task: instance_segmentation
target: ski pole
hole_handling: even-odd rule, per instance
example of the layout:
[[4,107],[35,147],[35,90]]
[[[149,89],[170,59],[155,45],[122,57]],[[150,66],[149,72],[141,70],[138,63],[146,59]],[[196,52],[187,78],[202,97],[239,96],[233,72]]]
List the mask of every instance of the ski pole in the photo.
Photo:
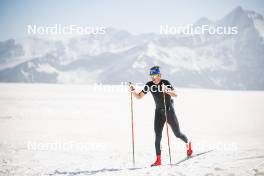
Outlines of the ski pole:
[[[168,125],[167,110],[165,96],[165,92],[163,91],[164,106],[165,113],[164,113],[166,121],[166,126],[167,136],[168,144],[169,152],[170,162],[170,166],[172,164],[171,161],[171,155],[170,144],[170,140],[168,126]],[[164,84],[163,85],[164,87]]]
[[[130,102],[131,116],[131,120],[132,134],[132,144],[133,158],[133,166],[135,166],[135,162],[134,149],[134,123],[133,108],[133,101],[132,92],[130,92]],[[129,82],[129,86],[133,83]]]

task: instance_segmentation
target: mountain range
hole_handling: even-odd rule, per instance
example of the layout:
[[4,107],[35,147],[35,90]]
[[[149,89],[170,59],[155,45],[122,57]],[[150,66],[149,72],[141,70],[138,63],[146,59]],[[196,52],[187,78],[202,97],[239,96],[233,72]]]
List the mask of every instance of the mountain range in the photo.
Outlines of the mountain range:
[[237,26],[237,34],[233,35],[208,35],[204,34],[188,35],[164,35],[151,33],[135,35],[123,30],[111,28],[107,28],[105,35],[84,35],[61,39],[55,39],[31,36],[21,40],[11,39],[0,42],[0,82],[47,83],[78,83],[91,84],[95,83],[116,84],[129,81],[145,83],[149,79],[148,72],[150,67],[158,64],[161,68],[162,76],[166,79],[170,80],[175,86],[180,87],[244,90],[264,90],[264,20],[262,15],[252,11],[246,10],[239,6],[234,9],[220,20],[213,21],[205,17],[198,19],[194,26],[208,25],[213,26]]

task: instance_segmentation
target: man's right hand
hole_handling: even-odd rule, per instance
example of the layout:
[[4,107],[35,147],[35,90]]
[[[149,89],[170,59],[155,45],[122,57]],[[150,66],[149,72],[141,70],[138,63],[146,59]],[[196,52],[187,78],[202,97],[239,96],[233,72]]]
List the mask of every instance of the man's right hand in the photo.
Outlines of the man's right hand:
[[144,97],[145,94],[141,91],[140,93],[136,93],[134,85],[133,86],[131,82],[129,82],[129,91],[138,99],[142,99],[140,98]]
[[135,92],[135,88],[134,85],[132,85],[131,81],[129,84],[129,88],[130,92],[133,92],[131,93]]

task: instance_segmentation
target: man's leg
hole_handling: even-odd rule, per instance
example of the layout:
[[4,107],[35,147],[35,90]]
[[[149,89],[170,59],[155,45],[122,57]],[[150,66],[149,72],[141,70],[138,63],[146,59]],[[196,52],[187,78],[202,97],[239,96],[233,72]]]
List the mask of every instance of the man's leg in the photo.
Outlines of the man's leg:
[[156,109],[155,116],[154,124],[155,136],[155,143],[156,155],[160,155],[161,153],[160,144],[162,136],[162,132],[163,128],[165,122],[161,112],[160,112],[157,110]]
[[165,121],[162,115],[159,110],[156,109],[155,114],[154,126],[155,134],[155,141],[156,157],[157,157],[156,161],[152,164],[150,165],[153,166],[157,166],[161,165],[161,153],[160,144],[162,136],[162,132]]
[[180,138],[182,140],[186,143],[188,143],[188,138],[182,133],[181,133],[178,121],[175,113],[174,108],[170,107],[171,108],[167,111],[168,121],[169,125],[171,126],[172,130],[176,137]]

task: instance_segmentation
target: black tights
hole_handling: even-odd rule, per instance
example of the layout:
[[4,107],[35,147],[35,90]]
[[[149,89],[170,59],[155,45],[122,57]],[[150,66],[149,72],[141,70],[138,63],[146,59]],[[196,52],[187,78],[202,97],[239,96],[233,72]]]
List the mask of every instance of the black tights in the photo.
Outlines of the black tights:
[[[155,142],[156,154],[159,155],[161,154],[160,144],[162,136],[162,132],[164,124],[166,121],[165,114],[165,110],[163,109],[156,109],[155,113],[154,128],[156,137],[155,138]],[[188,140],[187,138],[180,130],[178,121],[173,107],[172,106],[167,108],[167,115],[168,123],[171,127],[172,131],[173,131],[174,135],[182,140],[186,143],[188,142]]]

